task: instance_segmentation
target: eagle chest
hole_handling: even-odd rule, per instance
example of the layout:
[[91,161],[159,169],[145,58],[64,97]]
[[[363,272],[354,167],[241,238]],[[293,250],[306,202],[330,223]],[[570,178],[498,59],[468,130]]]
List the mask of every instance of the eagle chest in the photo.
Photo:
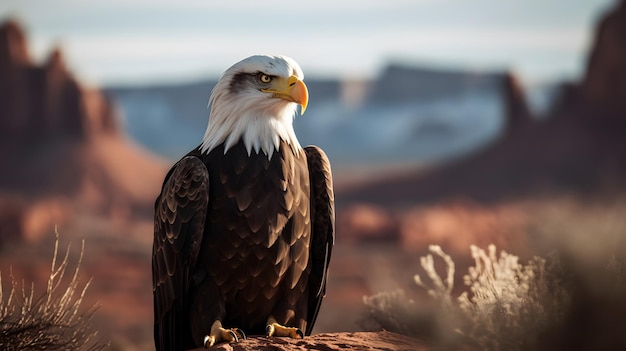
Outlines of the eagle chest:
[[288,146],[284,145],[269,160],[265,154],[248,156],[244,148],[236,146],[225,155],[219,151],[207,164],[209,171],[209,208],[203,241],[204,247],[200,260],[204,259],[209,273],[221,289],[226,300],[242,299],[250,301],[263,297],[269,302],[285,289],[296,289],[304,290],[308,276],[307,270],[311,233],[310,216],[310,189],[308,169],[304,151],[295,156]]

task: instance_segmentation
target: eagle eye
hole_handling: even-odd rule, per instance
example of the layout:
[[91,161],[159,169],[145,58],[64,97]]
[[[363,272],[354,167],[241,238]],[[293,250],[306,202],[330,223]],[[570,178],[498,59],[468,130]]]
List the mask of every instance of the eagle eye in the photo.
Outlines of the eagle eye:
[[260,73],[259,76],[259,80],[263,83],[267,83],[271,82],[272,78],[272,77],[266,74]]

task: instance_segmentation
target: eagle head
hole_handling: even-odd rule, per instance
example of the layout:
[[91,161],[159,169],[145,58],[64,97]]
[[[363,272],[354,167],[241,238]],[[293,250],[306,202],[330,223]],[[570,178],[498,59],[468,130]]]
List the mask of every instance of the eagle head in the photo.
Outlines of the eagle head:
[[301,115],[308,105],[308,90],[303,81],[304,76],[300,67],[293,59],[283,56],[254,55],[238,62],[226,70],[214,88],[209,101],[210,111],[208,126],[201,145],[202,152],[207,153],[224,142],[225,153],[239,141],[243,141],[249,155],[262,152],[270,158],[282,140],[288,143],[297,154],[302,149],[296,137],[292,122],[297,110],[297,105],[301,105]]

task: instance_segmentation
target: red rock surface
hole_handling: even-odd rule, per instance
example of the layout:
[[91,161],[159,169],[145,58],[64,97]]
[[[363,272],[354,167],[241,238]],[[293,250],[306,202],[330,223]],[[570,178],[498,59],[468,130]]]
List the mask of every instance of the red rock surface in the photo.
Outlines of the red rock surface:
[[[427,350],[425,346],[417,340],[398,334],[385,331],[380,332],[331,333],[315,335],[301,339],[253,337],[241,342],[232,344],[224,344],[216,345],[208,350],[235,351],[284,351],[307,350],[332,351],[335,350],[361,350],[384,351],[414,351]],[[197,351],[206,350],[200,347]]]
[[501,205],[497,207],[483,207],[469,203],[450,203],[452,204],[417,207],[404,213],[399,231],[401,247],[408,250],[420,250],[432,244],[436,244],[445,247],[447,251],[460,255],[467,252],[471,244],[483,247],[493,244],[500,248],[508,248],[515,247],[516,254],[521,254],[520,249],[527,247],[525,231],[526,219],[524,214],[519,209],[512,206]]
[[396,241],[398,232],[397,221],[391,213],[380,207],[357,204],[342,211],[341,215],[336,218],[336,231],[343,234],[340,240],[344,242],[371,241]]

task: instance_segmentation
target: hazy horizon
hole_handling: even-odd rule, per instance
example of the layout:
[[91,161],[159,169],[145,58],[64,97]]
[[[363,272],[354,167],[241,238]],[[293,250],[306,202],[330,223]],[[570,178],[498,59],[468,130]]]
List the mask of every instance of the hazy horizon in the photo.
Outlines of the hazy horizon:
[[62,0],[52,4],[43,0],[10,0],[0,3],[0,19],[12,17],[20,21],[27,32],[32,56],[41,61],[55,45],[60,45],[71,68],[80,78],[97,85],[143,84],[197,80],[216,77],[233,63],[249,55],[259,53],[286,54],[299,62],[308,77],[369,78],[376,76],[390,62],[448,68],[487,71],[510,69],[528,84],[579,78],[584,68],[594,27],[598,19],[615,1],[597,0],[573,3],[565,0],[548,0],[536,5],[520,0],[480,0],[469,3],[462,0],[439,0],[367,2],[323,0],[314,4],[273,1],[243,1],[218,3],[190,0],[174,3],[163,1],[96,1]]

